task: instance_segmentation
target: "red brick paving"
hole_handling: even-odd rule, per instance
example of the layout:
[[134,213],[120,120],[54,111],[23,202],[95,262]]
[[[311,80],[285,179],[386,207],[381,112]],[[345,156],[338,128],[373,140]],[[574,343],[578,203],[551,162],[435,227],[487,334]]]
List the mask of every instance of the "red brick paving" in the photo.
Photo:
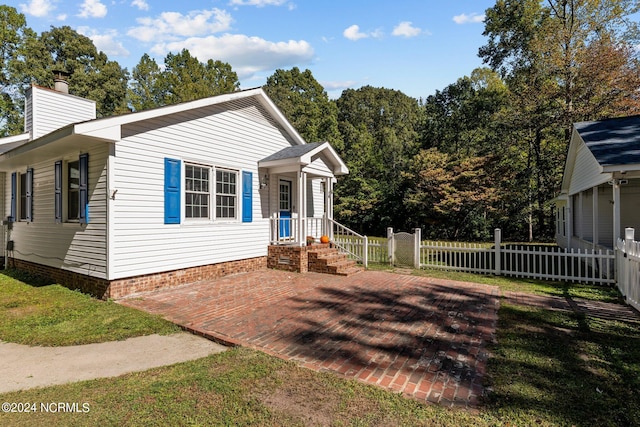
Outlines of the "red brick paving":
[[494,338],[499,302],[499,289],[490,286],[372,271],[366,271],[347,278],[315,273],[298,274],[272,270],[263,270],[141,295],[122,300],[122,304],[159,314],[184,327],[217,340],[257,349],[284,359],[297,361],[304,367],[320,371],[329,371],[405,394],[421,401],[456,407],[475,408],[479,402],[488,354],[486,347]]

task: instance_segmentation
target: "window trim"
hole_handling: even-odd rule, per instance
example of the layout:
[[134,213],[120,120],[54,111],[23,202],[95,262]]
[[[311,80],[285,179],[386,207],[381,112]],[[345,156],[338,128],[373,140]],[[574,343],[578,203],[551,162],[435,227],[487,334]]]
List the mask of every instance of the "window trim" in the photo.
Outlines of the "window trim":
[[[214,217],[211,207],[212,195],[212,167],[207,165],[200,164],[193,162],[184,162],[183,176],[182,180],[184,187],[184,203],[182,204],[183,214],[185,221],[194,222],[212,221]],[[188,190],[187,179],[187,170],[189,167],[198,168],[202,170],[206,170],[208,175],[207,180],[207,186],[208,190],[206,192],[202,191]],[[206,193],[207,201],[207,213],[206,217],[200,216],[195,217],[191,216],[187,216],[187,205],[188,193],[192,194],[205,195]],[[194,176],[188,179],[195,179]],[[200,209],[202,209],[202,205],[200,204]]]
[[[239,212],[239,190],[241,190],[240,179],[240,171],[236,169],[224,167],[214,167],[215,179],[215,188],[214,192],[215,202],[214,221],[223,222],[238,222],[240,219]],[[233,184],[236,190],[232,193],[221,193],[221,197],[232,197],[234,201],[233,205],[234,217],[218,216],[218,172],[227,173],[232,173],[235,177],[235,181]],[[223,208],[228,208],[231,206],[220,206]]]
[[[208,223],[210,224],[235,223],[242,222],[243,218],[241,211],[242,207],[241,203],[242,197],[242,173],[241,169],[237,168],[207,164],[196,161],[180,160],[181,164],[181,186],[180,193],[182,200],[180,201],[181,209],[181,217],[183,222],[188,225]],[[204,218],[192,217],[187,216],[187,182],[187,167],[193,166],[209,170],[208,193],[208,217]],[[223,217],[217,215],[218,202],[218,194],[217,190],[218,180],[217,171],[230,172],[235,176],[235,193],[223,193],[224,196],[233,197],[234,202],[233,206],[234,212],[234,217]]]
[[34,177],[33,168],[27,168],[25,172],[12,172],[11,193],[11,216],[13,221],[24,222],[33,222],[33,175]]

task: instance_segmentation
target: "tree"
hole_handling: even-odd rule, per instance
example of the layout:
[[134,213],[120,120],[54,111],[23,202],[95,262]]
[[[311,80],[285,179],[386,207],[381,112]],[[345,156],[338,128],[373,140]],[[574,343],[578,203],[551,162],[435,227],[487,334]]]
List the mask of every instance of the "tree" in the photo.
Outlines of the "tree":
[[140,111],[154,108],[163,104],[163,95],[161,85],[161,81],[162,73],[155,60],[145,53],[141,58],[139,63],[132,69],[132,79],[127,91],[128,105],[135,111]]
[[481,68],[473,71],[471,77],[462,77],[456,82],[428,97],[424,105],[426,119],[424,128],[422,132],[422,144],[424,148],[437,147],[440,151],[462,155],[478,155],[495,154],[502,149],[501,139],[495,121],[495,114],[505,107],[508,95],[508,91],[504,83],[496,73],[486,68]]
[[410,184],[403,201],[413,226],[422,227],[425,236],[437,238],[475,240],[488,239],[491,234],[494,212],[499,193],[493,185],[492,178],[486,171],[491,170],[489,163],[495,160],[490,157],[462,157],[441,152],[435,148],[421,150],[411,161],[407,172],[402,173]]
[[23,85],[21,84],[24,79],[19,73],[23,63],[27,47],[36,37],[35,32],[27,27],[25,15],[18,13],[15,8],[0,4],[0,137],[16,134],[22,132],[23,122],[20,112],[23,108]]
[[372,234],[382,234],[387,226],[404,227],[407,219],[403,207],[403,200],[406,187],[401,172],[406,170],[409,160],[419,149],[419,130],[421,129],[423,116],[418,101],[396,90],[366,86],[356,90],[350,89],[345,90],[337,101],[338,113],[338,125],[344,141],[343,154],[351,173],[339,181],[336,187],[336,201],[335,205],[337,218],[356,230]]
[[44,86],[53,87],[53,70],[61,70],[70,73],[69,82],[70,92],[78,96],[95,100],[98,117],[109,116],[127,111],[126,104],[126,89],[129,76],[127,70],[120,67],[117,62],[109,60],[106,54],[97,50],[91,39],[78,33],[66,25],[62,27],[51,27],[51,31],[43,32],[39,38],[39,43],[44,54],[42,58],[33,54],[33,65],[30,71],[37,83]]
[[277,69],[268,79],[263,88],[270,98],[274,102],[305,140],[310,142],[327,141],[340,152],[343,147],[342,139],[337,124],[337,109],[335,104],[329,100],[327,93],[322,86],[313,76],[310,70],[300,71],[296,66],[290,70]]
[[196,57],[192,57],[188,49],[183,49],[179,54],[169,53],[164,60],[165,69],[162,73],[159,85],[163,94],[162,105],[169,105],[232,92],[239,89],[239,82],[236,74],[229,64],[218,61],[208,60],[206,64],[201,63]]
[[627,18],[638,10],[637,1],[628,0],[548,0],[544,3],[538,0],[526,0],[519,2],[498,0],[493,8],[487,9],[484,35],[488,36],[488,43],[479,49],[479,55],[496,71],[500,72],[508,85],[512,110],[509,121],[504,120],[511,141],[521,146],[521,152],[526,153],[527,195],[529,202],[529,238],[551,236],[553,232],[552,221],[547,202],[552,199],[560,184],[562,169],[573,122],[628,114],[639,111],[640,101],[636,93],[640,80],[640,68],[633,54],[632,41],[637,32],[637,24]]

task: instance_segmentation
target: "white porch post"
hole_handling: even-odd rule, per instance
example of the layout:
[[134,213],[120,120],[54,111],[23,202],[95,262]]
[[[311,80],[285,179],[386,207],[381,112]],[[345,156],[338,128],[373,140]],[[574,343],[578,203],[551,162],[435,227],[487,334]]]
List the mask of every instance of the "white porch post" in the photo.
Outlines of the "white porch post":
[[584,203],[583,192],[581,191],[578,196],[578,213],[577,217],[578,225],[578,237],[582,240],[584,240],[584,217],[583,219],[584,211]]
[[323,233],[328,236],[332,239],[330,228],[330,220],[329,197],[330,187],[329,180],[326,176],[324,179],[323,177],[324,189],[324,216]]
[[620,185],[619,180],[613,178],[613,238],[612,247],[616,249],[617,240],[620,236],[621,210]]
[[298,207],[298,241],[301,246],[306,244],[306,177],[306,173],[299,170],[297,173],[298,183],[297,199]]
[[567,248],[570,249],[572,248],[572,239],[574,227],[573,220],[574,216],[573,215],[573,208],[574,210],[573,201],[573,196],[569,195],[567,202],[566,216],[567,234]]
[[592,188],[592,210],[593,214],[592,216],[593,220],[592,225],[592,233],[593,249],[595,250],[599,242],[599,212],[598,186]]

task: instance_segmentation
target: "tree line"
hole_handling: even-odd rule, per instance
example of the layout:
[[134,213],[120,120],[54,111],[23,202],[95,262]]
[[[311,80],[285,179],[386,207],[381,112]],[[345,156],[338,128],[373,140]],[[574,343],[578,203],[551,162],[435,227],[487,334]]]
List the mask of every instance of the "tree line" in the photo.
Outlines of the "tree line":
[[[478,51],[485,65],[426,98],[414,99],[395,89],[366,86],[345,91],[333,101],[308,69],[277,70],[266,80],[265,91],[307,141],[329,141],[347,163],[351,173],[339,180],[335,190],[335,215],[339,221],[363,234],[383,235],[387,226],[405,230],[419,226],[430,239],[487,240],[496,226],[502,228],[506,240],[547,240],[553,238],[553,199],[558,193],[573,122],[640,114],[640,64],[637,57],[638,25],[632,18],[639,9],[638,0],[498,0],[486,13],[484,33],[488,41]],[[68,27],[54,27],[38,35],[27,26],[25,17],[9,6],[0,5],[2,38],[0,44],[0,137],[22,132],[24,91],[33,83],[53,87],[53,69],[70,72],[69,84],[73,94],[95,100],[100,117],[162,106],[239,90],[239,78],[228,63],[211,60],[201,62],[186,50],[167,54],[161,66],[146,53],[130,72],[96,49],[91,40]]]

